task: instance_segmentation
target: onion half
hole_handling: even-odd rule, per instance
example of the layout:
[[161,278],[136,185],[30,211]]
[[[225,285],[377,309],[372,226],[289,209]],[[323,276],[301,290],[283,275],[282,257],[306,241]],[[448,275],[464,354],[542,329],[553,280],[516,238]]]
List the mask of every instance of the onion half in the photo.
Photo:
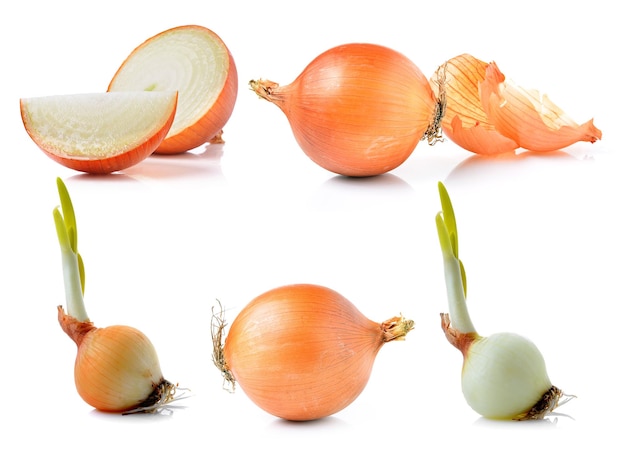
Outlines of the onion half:
[[173,154],[182,153],[211,141],[220,143],[222,130],[233,112],[238,90],[238,78],[234,59],[226,45],[216,33],[204,27],[196,25],[185,25],[166,30],[150,38],[133,50],[117,71],[108,87],[108,91],[134,91],[138,90],[179,91],[179,100],[176,115],[170,131],[155,152],[161,154]]

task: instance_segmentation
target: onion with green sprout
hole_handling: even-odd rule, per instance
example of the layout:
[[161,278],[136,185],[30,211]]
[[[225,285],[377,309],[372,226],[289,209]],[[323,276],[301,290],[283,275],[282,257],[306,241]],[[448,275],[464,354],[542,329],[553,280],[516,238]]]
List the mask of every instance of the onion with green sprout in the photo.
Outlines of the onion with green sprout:
[[58,305],[58,319],[62,328],[78,346],[74,372],[76,389],[85,402],[98,410],[117,413],[156,412],[176,398],[177,387],[163,377],[155,348],[144,334],[132,327],[119,325],[97,328],[88,317],[84,300],[85,274],[83,262],[77,247],[77,229],[74,208],[65,184],[59,177],[57,183],[61,206],[54,209],[53,214],[61,252],[67,313]]
[[498,333],[485,337],[478,334],[469,315],[466,300],[467,283],[465,269],[458,253],[458,236],[455,215],[449,194],[441,181],[438,186],[442,210],[436,215],[436,225],[443,258],[449,313],[440,313],[442,328],[449,342],[463,353],[462,390],[465,398],[470,407],[485,418],[505,420],[526,420],[541,419],[572,398],[551,383],[543,356],[533,342],[515,333]]

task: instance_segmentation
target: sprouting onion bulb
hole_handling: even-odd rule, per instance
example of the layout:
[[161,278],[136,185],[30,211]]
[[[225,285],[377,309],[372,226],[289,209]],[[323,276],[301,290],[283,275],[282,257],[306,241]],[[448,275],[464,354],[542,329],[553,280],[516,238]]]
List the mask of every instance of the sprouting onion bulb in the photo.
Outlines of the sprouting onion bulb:
[[289,420],[302,421],[319,419],[334,414],[351,404],[363,390],[368,382],[377,353],[387,341],[402,340],[413,327],[413,321],[396,316],[380,323],[369,320],[349,301],[337,292],[326,287],[310,284],[296,284],[275,288],[256,297],[235,318],[223,343],[222,337],[226,324],[221,313],[214,315],[213,325],[214,362],[233,389],[236,381],[254,403],[272,415]]
[[155,412],[179,397],[175,394],[178,388],[163,377],[155,348],[145,335],[134,328],[122,325],[115,325],[99,329],[89,320],[84,301],[85,272],[82,259],[77,249],[77,229],[74,208],[65,184],[58,177],[57,185],[61,203],[61,210],[57,207],[53,212],[56,229],[61,251],[67,311],[58,305],[58,319],[62,328],[78,346],[74,372],[76,389],[84,401],[96,409],[107,412],[131,413],[136,412]]
[[435,218],[443,259],[449,309],[449,314],[441,313],[442,328],[449,342],[463,353],[462,388],[465,399],[472,409],[486,418],[509,420],[541,419],[572,398],[552,384],[548,376],[544,359],[537,347],[525,337],[512,333],[497,333],[487,337],[479,336],[470,318],[466,302],[466,276],[464,266],[458,256],[458,235],[453,207],[445,186],[439,182],[439,188],[442,210]]
[[322,167],[332,172],[348,176],[372,176],[385,173],[401,165],[413,152],[420,140],[425,139],[432,144],[442,138],[439,123],[445,111],[445,92],[442,87],[437,98],[427,78],[410,59],[396,51],[381,45],[354,43],[337,46],[322,53],[311,62],[291,84],[283,86],[269,80],[252,80],[249,85],[260,97],[278,106],[287,117],[297,142],[308,157]]

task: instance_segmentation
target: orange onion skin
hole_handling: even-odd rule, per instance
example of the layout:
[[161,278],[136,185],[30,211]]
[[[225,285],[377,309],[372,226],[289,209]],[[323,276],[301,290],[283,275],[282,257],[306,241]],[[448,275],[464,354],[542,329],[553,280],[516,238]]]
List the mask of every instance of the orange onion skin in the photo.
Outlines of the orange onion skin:
[[376,355],[386,340],[382,325],[369,320],[350,302],[337,292],[322,286],[307,284],[296,284],[276,288],[258,296],[243,309],[232,323],[224,344],[224,358],[229,370],[249,398],[262,409],[280,418],[297,421],[314,420],[331,415],[345,408],[357,398],[368,382]]
[[298,144],[308,157],[323,168],[335,173],[348,176],[372,176],[382,174],[398,167],[411,155],[432,121],[436,106],[436,99],[428,80],[414,63],[405,56],[387,47],[364,43],[352,43],[331,48],[314,59],[290,85],[272,87],[268,94],[262,94],[253,86],[257,94],[278,106],[287,117]]
[[485,79],[480,85],[481,102],[490,120],[499,132],[515,141],[522,147],[528,150],[538,152],[549,152],[561,149],[580,141],[593,143],[602,138],[602,132],[593,123],[593,119],[579,125],[566,115],[562,109],[555,104],[545,95],[541,96],[536,90],[527,90],[505,81],[506,77],[500,70],[495,62],[490,62],[486,68]]
[[77,354],[74,367],[74,376],[76,388],[80,396],[88,404],[99,411],[120,413],[135,409],[150,399],[156,389],[165,381],[162,375],[156,351],[146,335],[134,328],[122,325],[116,325],[100,328],[95,326],[90,322],[81,322],[68,315],[59,306],[58,319],[62,328],[77,345]]
[[[496,155],[513,151],[519,147],[518,143],[497,131],[495,126],[490,121],[482,106],[480,94],[480,84],[484,81],[488,64],[468,54],[461,54],[447,61],[431,78],[431,83],[437,95],[440,86],[445,88],[446,100],[446,112],[441,122],[442,130],[449,139],[464,149],[480,155]],[[442,72],[445,76],[441,82],[439,77]]]

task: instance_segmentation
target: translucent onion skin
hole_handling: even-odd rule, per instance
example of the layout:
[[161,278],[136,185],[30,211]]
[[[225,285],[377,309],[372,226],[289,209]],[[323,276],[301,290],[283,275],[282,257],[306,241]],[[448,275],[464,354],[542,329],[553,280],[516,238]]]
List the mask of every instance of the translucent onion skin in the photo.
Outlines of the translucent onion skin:
[[479,86],[485,79],[485,74],[488,64],[468,54],[462,54],[449,60],[443,65],[439,69],[431,79],[431,83],[436,94],[440,87],[445,87],[446,99],[446,112],[441,122],[442,130],[447,137],[462,148],[480,155],[494,155],[513,151],[519,147],[518,143],[501,134],[490,121],[481,104]]
[[269,413],[288,420],[299,421],[313,420],[332,415],[350,405],[364,389],[369,379],[376,355],[385,342],[402,339],[413,326],[413,322],[397,316],[382,323],[376,323],[368,319],[350,302],[337,292],[325,287],[309,284],[294,284],[273,289],[252,300],[239,314],[233,322],[223,346],[224,371],[237,382],[254,403]]
[[594,142],[602,138],[602,133],[590,120],[580,125],[569,117],[545,95],[541,95],[535,90],[521,88],[505,78],[495,62],[487,63],[468,54],[462,54],[444,62],[430,80],[436,93],[440,87],[445,87],[446,101],[446,112],[441,124],[445,135],[461,147],[479,155],[495,155],[511,152],[520,147],[535,152],[549,152],[561,149],[580,141]]
[[66,314],[59,305],[58,317],[61,327],[77,345],[77,352],[74,371],[76,389],[83,400],[95,409],[105,412],[125,413],[134,412],[148,412],[172,400],[176,389],[175,385],[164,379],[155,348],[147,337],[137,329],[121,325],[98,328],[91,322],[81,322]]
[[389,48],[373,44],[352,43],[331,48],[314,59],[290,85],[282,86],[267,80],[250,81],[251,88],[262,98],[277,105],[287,117],[298,144],[309,158],[322,167],[334,173],[349,176],[372,176],[382,174],[398,167],[411,155],[420,140],[426,136],[431,143],[439,131],[440,106],[427,79],[416,65],[405,56]]
[[592,119],[580,125],[574,121],[545,95],[541,95],[538,91],[520,88],[506,79],[495,63],[491,62],[487,67],[485,75],[485,80],[481,85],[481,101],[485,110],[497,129],[504,135],[516,141],[522,147],[530,151],[547,152],[558,150],[579,141],[584,141],[593,143],[602,138],[602,133],[593,123]]

